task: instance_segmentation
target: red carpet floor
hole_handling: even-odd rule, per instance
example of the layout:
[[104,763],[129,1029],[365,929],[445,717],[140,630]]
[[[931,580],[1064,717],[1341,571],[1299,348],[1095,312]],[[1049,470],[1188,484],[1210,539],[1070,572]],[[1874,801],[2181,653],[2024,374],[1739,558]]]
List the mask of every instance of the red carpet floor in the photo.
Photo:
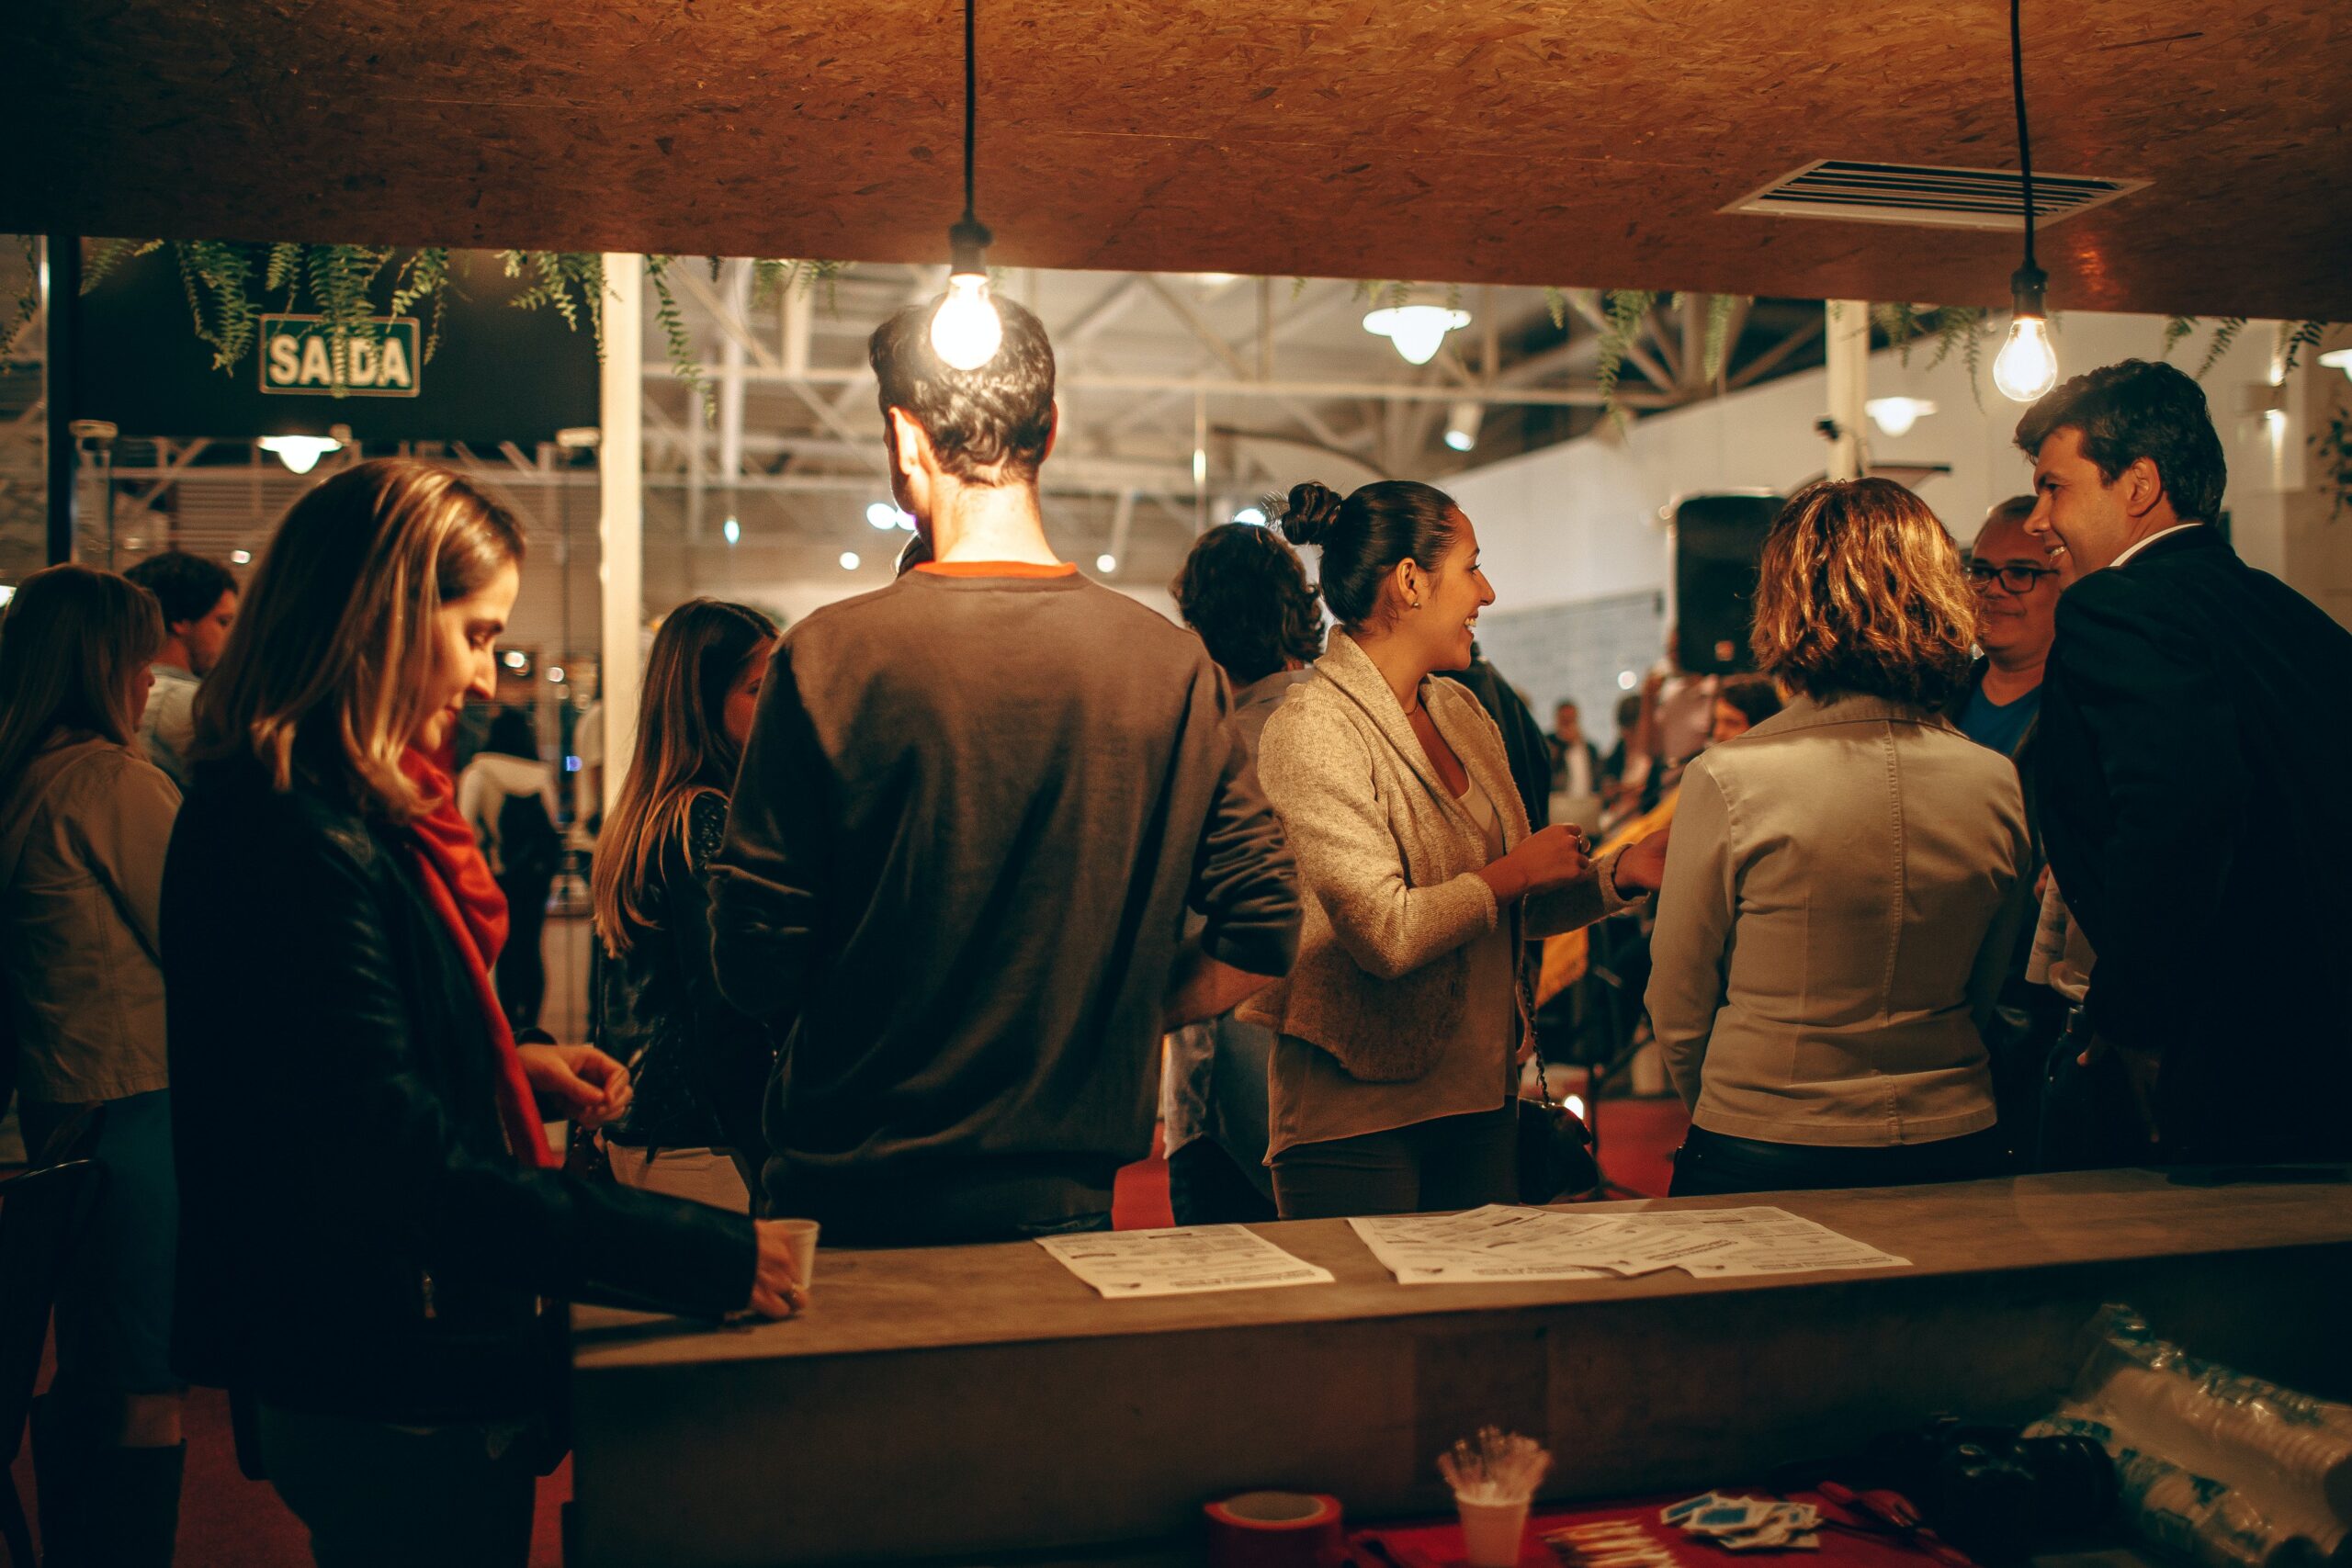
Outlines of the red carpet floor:
[[[183,1568],[304,1568],[311,1562],[304,1531],[266,1484],[246,1481],[236,1470],[225,1396],[213,1390],[195,1390],[191,1393],[185,1424],[189,1445],[176,1560]],[[1688,1122],[1678,1100],[1602,1100],[1598,1129],[1604,1171],[1612,1184],[1638,1194],[1663,1195],[1670,1171],[1670,1156]],[[1170,1224],[1165,1164],[1156,1156],[1120,1173],[1114,1216],[1121,1229],[1147,1228]],[[571,1495],[569,1461],[541,1483],[531,1568],[560,1568],[560,1505]],[[35,1488],[28,1452],[18,1454],[12,1475],[28,1511],[33,1511]]]

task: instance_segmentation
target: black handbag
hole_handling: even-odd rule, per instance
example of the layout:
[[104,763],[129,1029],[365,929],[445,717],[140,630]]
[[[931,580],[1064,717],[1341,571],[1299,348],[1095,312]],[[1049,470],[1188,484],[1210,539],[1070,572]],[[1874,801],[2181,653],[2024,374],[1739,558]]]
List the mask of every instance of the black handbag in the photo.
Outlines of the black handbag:
[[1593,1150],[1590,1130],[1576,1112],[1555,1099],[1549,1088],[1546,1066],[1522,980],[1517,997],[1522,1024],[1537,1068],[1540,1100],[1517,1097],[1517,1190],[1521,1203],[1544,1204],[1589,1193],[1600,1186],[1602,1179]]

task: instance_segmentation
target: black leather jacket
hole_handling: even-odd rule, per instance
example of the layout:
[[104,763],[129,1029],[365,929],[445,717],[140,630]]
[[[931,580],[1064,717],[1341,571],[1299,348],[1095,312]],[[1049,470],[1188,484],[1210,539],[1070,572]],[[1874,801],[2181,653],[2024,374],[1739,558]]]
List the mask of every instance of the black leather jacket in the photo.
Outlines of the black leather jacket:
[[616,959],[598,947],[594,955],[594,1038],[603,1050],[630,1064],[637,1092],[626,1121],[607,1136],[632,1147],[716,1147],[730,1151],[754,1195],[761,1191],[760,1172],[766,1155],[761,1119],[775,1057],[775,1038],[765,1025],[739,1011],[719,994],[714,975],[707,867],[720,847],[726,822],[726,801],[715,793],[698,795],[688,806],[685,841],[662,844],[642,900],[657,925],[633,930],[631,946]]
[[276,793],[248,761],[203,764],[173,833],[164,873],[161,921],[181,1210],[173,1361],[183,1376],[291,1408],[414,1424],[530,1416],[552,1392],[538,1298],[597,1298],[710,1316],[742,1306],[750,1292],[754,1247],[749,1222],[706,1208],[520,1166],[504,1146],[492,1092],[493,1045],[461,959],[423,892],[403,833],[307,790]]

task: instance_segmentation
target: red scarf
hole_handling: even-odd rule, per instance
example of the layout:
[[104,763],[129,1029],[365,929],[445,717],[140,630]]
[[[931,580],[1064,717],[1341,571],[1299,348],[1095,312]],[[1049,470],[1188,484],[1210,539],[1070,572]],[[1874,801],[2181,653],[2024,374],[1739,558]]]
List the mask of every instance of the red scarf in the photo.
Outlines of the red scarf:
[[403,752],[401,771],[434,805],[430,811],[411,823],[423,886],[467,967],[497,1055],[495,1087],[500,1119],[510,1148],[524,1164],[549,1169],[560,1163],[550,1146],[508,1021],[490,972],[509,933],[506,901],[469,828],[456,808],[450,776],[424,754],[413,750]]

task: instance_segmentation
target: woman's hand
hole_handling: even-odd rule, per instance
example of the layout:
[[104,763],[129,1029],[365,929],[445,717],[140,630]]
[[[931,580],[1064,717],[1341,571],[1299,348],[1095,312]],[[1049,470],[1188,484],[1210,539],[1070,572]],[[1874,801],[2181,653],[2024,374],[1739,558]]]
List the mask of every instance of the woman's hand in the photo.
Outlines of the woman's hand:
[[754,1221],[756,1243],[755,1272],[747,1310],[767,1318],[781,1319],[793,1315],[806,1304],[805,1292],[793,1269],[784,1221]]
[[1529,836],[1509,852],[1477,873],[1487,882],[1498,902],[1507,903],[1521,897],[1545,893],[1576,882],[1589,870],[1589,843],[1578,827],[1564,824],[1546,828]]
[[534,1043],[516,1047],[528,1083],[544,1109],[552,1110],[591,1131],[617,1120],[627,1111],[634,1094],[627,1069],[618,1060],[590,1045]]
[[1628,847],[1619,854],[1610,874],[1621,896],[1634,891],[1655,892],[1661,886],[1671,827],[1648,835]]

